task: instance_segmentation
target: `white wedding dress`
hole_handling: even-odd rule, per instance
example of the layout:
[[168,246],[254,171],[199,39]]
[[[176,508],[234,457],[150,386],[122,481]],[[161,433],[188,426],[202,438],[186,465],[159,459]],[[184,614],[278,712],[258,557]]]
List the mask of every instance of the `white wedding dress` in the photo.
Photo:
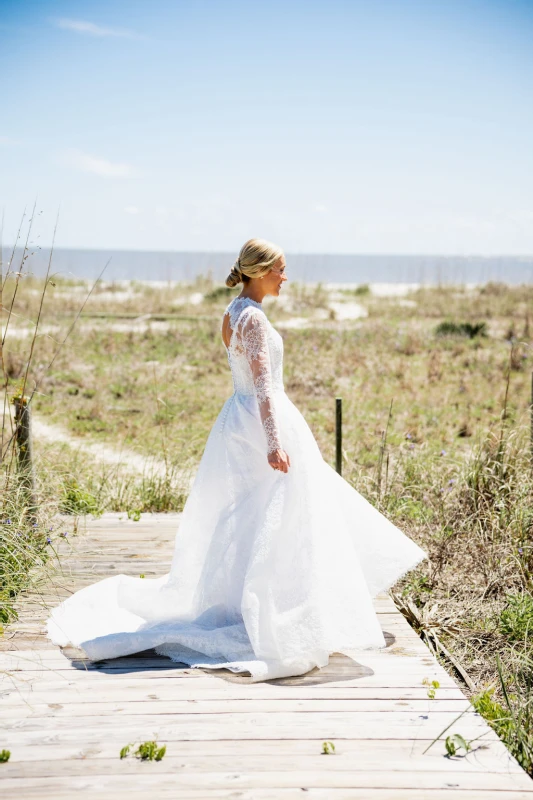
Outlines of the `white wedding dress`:
[[[54,609],[48,622],[48,635],[57,645],[78,644],[92,660],[108,659],[149,649],[191,666],[250,672],[254,681],[302,674],[317,666],[326,666],[331,653],[385,647],[385,640],[371,599],[427,557],[425,552],[376,509],[325,462],[305,420],[283,390],[283,339],[269,322],[260,304],[238,296],[227,307],[232,333],[228,353],[235,393],[226,401],[212,429],[180,522],[170,574],[152,580],[122,575],[109,577],[82,589]],[[281,446],[289,454],[291,465],[287,474],[270,467],[266,454]]]

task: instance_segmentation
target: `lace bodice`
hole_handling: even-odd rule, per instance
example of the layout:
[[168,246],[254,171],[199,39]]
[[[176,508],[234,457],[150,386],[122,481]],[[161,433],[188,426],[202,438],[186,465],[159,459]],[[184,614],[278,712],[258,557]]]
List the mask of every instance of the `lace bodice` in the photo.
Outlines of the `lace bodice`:
[[275,407],[275,392],[284,390],[283,381],[283,339],[273,327],[266,316],[260,303],[246,297],[235,297],[226,308],[225,314],[229,314],[229,320],[232,333],[227,351],[235,392],[241,394],[256,395],[262,424],[266,435],[268,455],[281,447],[281,442]]

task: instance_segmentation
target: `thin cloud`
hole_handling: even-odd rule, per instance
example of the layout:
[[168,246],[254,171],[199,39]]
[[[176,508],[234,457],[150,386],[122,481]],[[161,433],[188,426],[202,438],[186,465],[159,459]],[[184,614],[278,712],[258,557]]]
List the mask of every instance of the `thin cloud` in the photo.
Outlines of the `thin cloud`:
[[99,37],[114,37],[136,39],[145,38],[131,30],[101,26],[91,22],[83,20],[78,20],[66,18],[61,18],[54,21],[56,26],[62,29],[69,30],[79,33]]
[[134,167],[130,164],[118,162],[112,162],[97,156],[91,155],[75,149],[70,149],[64,153],[63,160],[67,165],[84,172],[90,173],[104,177],[114,177],[123,178],[134,177],[137,173]]
[[138,207],[134,206],[128,206],[124,208],[124,212],[131,215],[137,215],[140,213],[140,209]]
[[13,138],[8,136],[0,136],[0,145],[16,145],[20,143],[19,140]]

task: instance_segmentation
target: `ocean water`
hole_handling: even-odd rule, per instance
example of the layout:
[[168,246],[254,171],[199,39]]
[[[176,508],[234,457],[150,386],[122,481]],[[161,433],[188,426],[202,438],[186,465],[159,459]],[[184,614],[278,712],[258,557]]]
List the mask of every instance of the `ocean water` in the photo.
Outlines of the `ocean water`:
[[[330,254],[286,254],[288,279],[306,282],[359,283],[381,282],[386,283],[463,284],[496,281],[517,284],[533,282],[533,256],[466,256]],[[56,249],[52,259],[52,271],[66,277],[95,279],[106,266],[102,280],[124,280],[191,281],[197,276],[211,274],[215,280],[223,282],[238,253],[210,252],[182,252]],[[37,275],[44,275],[50,252],[44,248],[35,252],[25,263],[25,268]],[[2,259],[4,272],[12,253],[4,246]],[[12,262],[14,270],[19,268],[22,252],[18,249]]]

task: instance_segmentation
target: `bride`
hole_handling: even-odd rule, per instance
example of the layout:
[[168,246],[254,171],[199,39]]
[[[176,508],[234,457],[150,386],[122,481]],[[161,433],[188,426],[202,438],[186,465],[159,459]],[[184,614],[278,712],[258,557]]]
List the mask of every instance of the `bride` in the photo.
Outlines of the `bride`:
[[152,581],[118,574],[79,590],[55,609],[48,621],[48,636],[58,645],[79,645],[91,660],[107,659],[154,648],[158,653],[191,666],[249,672],[254,681],[297,675],[327,664],[330,654],[386,646],[372,600],[427,556],[425,552],[377,510],[324,461],[308,424],[283,390],[283,339],[270,323],[261,304],[266,295],[277,297],[287,277],[284,253],[278,246],[259,238],[246,241],[225,283],[230,287],[243,283],[241,293],[230,302],[222,319],[222,335],[234,384],[234,394],[226,401],[212,429],[181,519],[170,573]]

